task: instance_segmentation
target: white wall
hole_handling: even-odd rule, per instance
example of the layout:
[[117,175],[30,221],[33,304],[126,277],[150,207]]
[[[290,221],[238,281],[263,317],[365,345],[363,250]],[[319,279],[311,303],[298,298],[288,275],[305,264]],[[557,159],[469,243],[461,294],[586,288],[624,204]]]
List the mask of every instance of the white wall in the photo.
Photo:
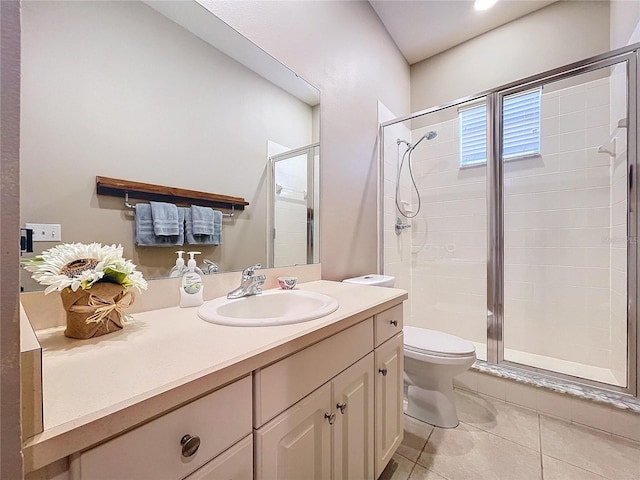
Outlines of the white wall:
[[0,447],[0,478],[21,478],[22,472],[20,409],[20,353],[18,285],[18,268],[19,250],[18,246],[19,212],[19,141],[20,87],[20,6],[18,1],[2,1],[0,5],[0,33],[2,37],[0,44],[0,92],[2,98],[0,108],[0,262]]
[[321,205],[320,210],[321,256],[324,278],[337,280],[376,271],[377,265],[378,238],[377,229],[377,185],[378,175],[376,146],[377,124],[377,99],[400,116],[409,112],[409,67],[368,2],[334,1],[306,1],[302,2],[270,1],[223,2],[211,1],[206,4],[221,18],[321,90]]
[[610,0],[610,46],[612,50],[618,48],[640,41],[640,30],[638,27],[640,23],[640,1],[636,0]]
[[609,47],[609,1],[565,1],[561,0],[426,60],[411,66],[411,110],[416,111],[442,104],[560,66],[608,51]]
[[222,271],[238,270],[252,263],[266,263],[267,139],[296,148],[312,143],[314,127],[312,108],[230,58],[141,2],[28,2],[23,5],[23,74],[21,160],[22,222],[62,224],[62,241],[121,243],[126,253],[147,277],[166,276],[175,261],[175,248],[135,247],[133,216],[125,214],[123,199],[95,195],[95,175],[243,197],[251,204],[233,220],[223,218],[223,242],[221,246],[185,246],[218,263]]

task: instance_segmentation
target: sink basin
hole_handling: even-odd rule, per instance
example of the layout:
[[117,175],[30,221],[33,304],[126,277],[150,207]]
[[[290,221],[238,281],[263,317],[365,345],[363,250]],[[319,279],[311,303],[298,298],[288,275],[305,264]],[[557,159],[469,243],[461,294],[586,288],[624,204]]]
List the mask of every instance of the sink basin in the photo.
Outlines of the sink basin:
[[334,312],[338,307],[338,302],[335,298],[316,292],[301,290],[269,290],[257,295],[230,300],[225,297],[206,302],[198,309],[198,316],[205,321],[218,324],[236,326],[260,326],[283,325],[303,322],[319,318]]

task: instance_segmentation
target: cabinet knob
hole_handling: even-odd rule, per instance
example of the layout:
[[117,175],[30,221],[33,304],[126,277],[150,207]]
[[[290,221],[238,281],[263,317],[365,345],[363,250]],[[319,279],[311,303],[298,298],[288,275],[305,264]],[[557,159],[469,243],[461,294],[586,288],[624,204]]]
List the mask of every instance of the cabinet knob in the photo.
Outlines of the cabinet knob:
[[398,321],[396,320],[390,320],[390,324],[394,326],[395,327],[399,326],[398,325]]
[[328,421],[330,425],[333,425],[335,421],[336,417],[335,413],[328,413],[328,412],[324,414],[324,419],[325,417]]
[[191,457],[196,453],[199,448],[200,444],[200,437],[187,434],[182,437],[180,442],[182,446],[182,457]]
[[387,368],[381,368],[377,371],[380,373],[384,376],[386,376],[388,372],[387,373]]
[[344,414],[345,408],[346,410],[347,404],[345,403],[338,403],[336,404],[336,408],[338,408],[340,410],[341,414]]

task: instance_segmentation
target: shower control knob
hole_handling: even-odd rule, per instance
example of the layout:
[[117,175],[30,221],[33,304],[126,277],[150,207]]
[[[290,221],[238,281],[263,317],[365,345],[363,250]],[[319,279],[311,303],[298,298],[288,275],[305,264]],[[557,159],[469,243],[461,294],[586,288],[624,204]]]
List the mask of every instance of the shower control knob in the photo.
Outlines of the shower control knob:
[[387,369],[388,368],[381,368],[377,371],[380,373],[384,376],[386,376],[388,372]]
[[395,327],[399,326],[398,325],[398,321],[396,320],[390,320],[390,324],[394,326]]

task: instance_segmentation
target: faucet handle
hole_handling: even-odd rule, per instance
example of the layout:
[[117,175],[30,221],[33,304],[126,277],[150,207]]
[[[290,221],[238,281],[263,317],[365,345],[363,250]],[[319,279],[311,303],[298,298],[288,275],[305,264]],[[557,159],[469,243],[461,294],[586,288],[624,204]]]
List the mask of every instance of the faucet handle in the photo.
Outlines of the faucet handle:
[[245,278],[249,278],[253,277],[254,273],[254,271],[261,268],[261,264],[257,263],[256,265],[250,266],[246,268],[242,271],[242,277]]

